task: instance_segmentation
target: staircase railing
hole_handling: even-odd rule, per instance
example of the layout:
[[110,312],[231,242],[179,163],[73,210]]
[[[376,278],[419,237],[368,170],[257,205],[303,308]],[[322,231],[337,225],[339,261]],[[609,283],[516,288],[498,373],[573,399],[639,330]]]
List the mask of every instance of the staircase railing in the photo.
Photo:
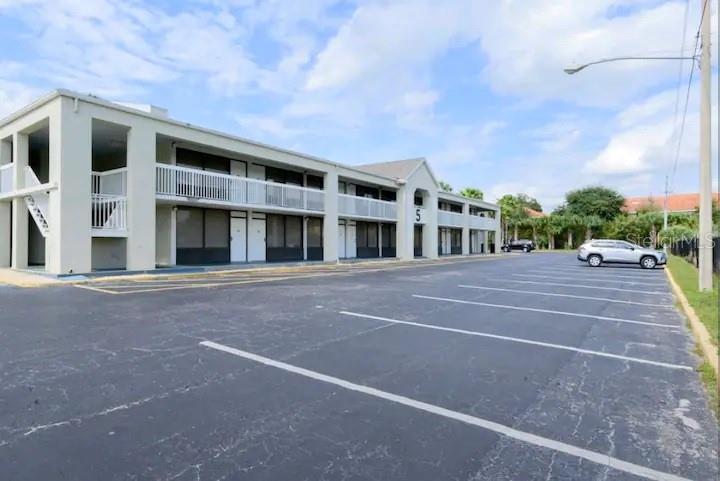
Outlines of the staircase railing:
[[[47,192],[36,192],[25,196],[25,202],[41,234],[45,237],[49,230],[48,216],[49,196]],[[41,183],[30,166],[25,166],[25,187],[35,187],[42,184]]]

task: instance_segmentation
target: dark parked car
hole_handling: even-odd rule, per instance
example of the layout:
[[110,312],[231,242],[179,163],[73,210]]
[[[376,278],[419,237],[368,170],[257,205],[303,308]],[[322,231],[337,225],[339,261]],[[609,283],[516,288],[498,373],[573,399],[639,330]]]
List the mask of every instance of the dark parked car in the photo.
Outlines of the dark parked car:
[[535,249],[535,245],[531,240],[523,239],[517,240],[512,240],[502,245],[501,249],[505,252],[510,252],[513,250],[520,250],[524,252],[529,252]]

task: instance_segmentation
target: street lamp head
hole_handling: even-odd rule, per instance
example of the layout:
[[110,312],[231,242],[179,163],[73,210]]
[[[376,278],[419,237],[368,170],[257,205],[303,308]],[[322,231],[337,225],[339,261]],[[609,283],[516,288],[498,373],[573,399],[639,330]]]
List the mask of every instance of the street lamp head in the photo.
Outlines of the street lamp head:
[[580,71],[583,67],[577,67],[573,68],[565,68],[564,71],[566,74],[571,75],[572,75]]

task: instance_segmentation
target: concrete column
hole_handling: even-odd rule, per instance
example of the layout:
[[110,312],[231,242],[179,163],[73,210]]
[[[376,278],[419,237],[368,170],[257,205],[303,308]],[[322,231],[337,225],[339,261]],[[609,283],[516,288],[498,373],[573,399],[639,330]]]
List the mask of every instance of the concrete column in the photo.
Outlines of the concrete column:
[[414,257],[414,229],[415,219],[414,190],[406,186],[402,186],[397,193],[396,199],[398,210],[398,218],[396,232],[396,254],[399,259],[406,260],[412,260]]
[[[12,201],[12,239],[11,266],[16,269],[26,268],[28,264],[28,211],[23,198],[14,198]],[[26,134],[18,133],[14,133],[12,155],[15,166],[14,173],[14,186],[15,190],[22,189],[25,185],[24,179],[25,169],[28,164],[29,149],[28,138]]]
[[483,247],[482,252],[485,254],[491,253],[489,251],[489,232],[491,231],[481,231],[482,239],[482,243]]
[[[5,267],[10,267],[11,263],[11,243],[12,234],[11,217],[12,201],[0,201],[0,268]],[[11,163],[12,161],[12,146],[10,140],[0,140],[0,166]]]
[[49,117],[49,181],[58,183],[58,188],[49,193],[49,232],[46,238],[46,271],[57,274],[80,273],[90,272],[92,264],[91,206],[92,136],[92,124],[90,115],[83,108],[75,109],[71,99],[61,98],[56,110]]
[[500,212],[498,209],[495,213],[495,226],[494,237],[494,253],[500,253],[501,251],[502,236],[501,223],[500,221],[501,217]]
[[[303,256],[303,260],[308,260],[308,254],[307,235],[308,217],[304,216],[302,218],[302,234]],[[303,181],[305,186],[305,178]]]
[[378,244],[379,258],[382,258],[382,223],[378,222],[377,227],[378,225]]
[[338,262],[338,248],[337,244],[338,240],[338,174],[334,169],[325,174],[324,182],[325,202],[325,215],[323,221],[323,260],[326,262]]
[[156,221],[157,225],[156,232],[156,265],[175,265],[176,241],[176,210],[173,205],[159,204],[156,208]]
[[461,245],[461,251],[462,255],[466,256],[470,254],[470,230],[469,226],[470,220],[469,203],[465,203],[462,208],[463,214],[463,223]]
[[127,135],[127,218],[128,226],[127,249],[127,270],[146,270],[155,268],[156,226],[155,191],[156,133],[151,126],[139,123],[130,128]]
[[427,216],[425,225],[423,227],[423,256],[429,258],[434,259],[438,258],[438,198],[436,192],[429,192],[424,197],[423,201]]

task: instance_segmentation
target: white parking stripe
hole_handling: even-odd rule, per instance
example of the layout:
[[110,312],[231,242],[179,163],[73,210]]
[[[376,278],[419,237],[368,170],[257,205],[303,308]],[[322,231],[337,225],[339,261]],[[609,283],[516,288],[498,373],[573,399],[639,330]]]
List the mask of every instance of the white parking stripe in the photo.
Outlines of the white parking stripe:
[[516,429],[512,427],[474,416],[455,411],[445,408],[349,381],[255,354],[210,341],[201,341],[200,345],[240,357],[252,361],[356,392],[364,394],[429,413],[485,429],[496,433],[528,444],[563,453],[624,472],[656,481],[689,481],[688,479],[618,459],[606,453],[600,453]]
[[[605,283],[612,283],[636,285],[648,285],[656,287],[661,287],[667,284],[662,283],[652,283],[635,281],[619,280],[599,279],[591,277],[568,277],[562,276],[563,280],[572,280],[589,281]],[[511,274],[514,276],[523,277],[538,278],[557,279],[558,275],[525,274],[524,274]]]
[[603,316],[545,309],[525,307],[497,304],[457,299],[428,296],[413,294],[412,297],[439,301],[482,306],[506,309],[527,311],[545,313],[575,317],[588,318],[609,321],[642,325],[672,329],[679,329],[679,326],[626,319]]
[[575,347],[520,338],[498,335],[476,331],[445,327],[436,325],[394,319],[345,311],[340,311],[340,314],[351,316],[372,319],[392,323],[401,324],[430,329],[469,335],[544,347],[575,352],[590,355],[646,364],[673,369],[688,370],[693,371],[692,367],[683,365],[661,362],[591,350],[584,349]]
[[576,271],[571,273],[565,270],[552,269],[548,268],[541,268],[539,269],[535,269],[531,272],[545,273],[566,274],[580,274],[595,279],[621,279],[644,280],[654,281],[660,284],[666,284],[664,278],[659,276],[651,276],[635,275],[631,276],[627,275],[619,275],[599,273],[597,274],[592,271],[581,272],[579,273]]
[[602,301],[606,302],[645,306],[652,307],[659,307],[672,308],[672,304],[667,304],[647,303],[609,298],[576,295],[570,294],[552,293],[537,291],[529,291],[514,289],[499,288],[473,285],[458,285],[458,287],[463,288],[483,290],[499,291],[516,293],[534,295],[538,295],[556,297],[561,297],[592,300]]
[[629,293],[635,293],[664,296],[669,297],[671,293],[660,291],[649,291],[637,290],[615,287],[610,287],[590,285],[560,283],[541,281],[518,280],[512,279],[497,279],[498,282],[506,283],[506,282],[556,286],[579,288],[584,288],[598,290],[606,290],[619,291]]

